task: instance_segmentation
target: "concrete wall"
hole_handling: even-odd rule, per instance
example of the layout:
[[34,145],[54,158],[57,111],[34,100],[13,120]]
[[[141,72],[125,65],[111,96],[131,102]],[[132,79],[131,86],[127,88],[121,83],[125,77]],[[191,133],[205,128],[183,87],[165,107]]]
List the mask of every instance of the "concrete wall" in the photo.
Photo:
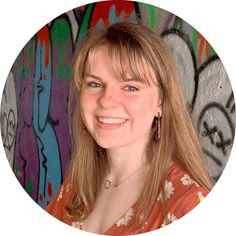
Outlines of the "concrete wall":
[[177,63],[181,77],[181,81],[188,106],[200,137],[208,169],[215,181],[219,178],[229,157],[234,137],[235,121],[235,106],[233,92],[227,74],[221,61],[212,47],[198,31],[177,16],[156,7],[140,3],[127,1],[128,2],[99,2],[74,9],[58,17],[46,25],[30,39],[16,59],[8,76],[2,98],[1,108],[1,131],[4,147],[11,166],[18,180],[31,197],[43,208],[50,201],[63,180],[70,155],[67,114],[68,88],[70,81],[72,56],[76,45],[83,39],[86,32],[90,27],[102,27],[119,21],[128,20],[136,22],[139,17],[152,29],[162,36],[170,46]]

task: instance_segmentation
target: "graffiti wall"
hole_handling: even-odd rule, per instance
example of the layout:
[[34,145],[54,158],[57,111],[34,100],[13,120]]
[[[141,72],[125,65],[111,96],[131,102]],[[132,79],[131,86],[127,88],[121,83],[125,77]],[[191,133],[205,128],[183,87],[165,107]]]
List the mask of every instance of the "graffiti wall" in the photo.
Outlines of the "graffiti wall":
[[71,67],[72,57],[76,47],[80,44],[89,28],[94,27],[98,29],[116,22],[127,21],[136,22],[140,20],[163,37],[171,49],[177,64],[186,101],[194,123],[198,131],[202,145],[208,170],[215,181],[219,178],[228,159],[233,143],[235,124],[235,106],[233,93],[228,76],[220,59],[212,47],[197,30],[178,17],[162,9],[149,5],[137,2],[125,1],[105,1],[79,7],[61,15],[43,27],[29,40],[16,59],[12,67],[6,82],[2,98],[1,109],[1,133],[4,146],[9,162],[19,182],[27,192],[42,208],[51,200],[64,178],[67,165],[70,158],[70,145],[69,141],[67,112],[68,98],[68,91],[71,75]]

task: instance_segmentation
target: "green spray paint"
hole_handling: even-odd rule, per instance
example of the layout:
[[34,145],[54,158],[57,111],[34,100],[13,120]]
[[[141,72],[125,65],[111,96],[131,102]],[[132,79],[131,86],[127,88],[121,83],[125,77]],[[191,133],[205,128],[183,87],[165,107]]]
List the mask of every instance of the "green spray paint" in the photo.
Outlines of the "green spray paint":
[[58,53],[58,64],[57,69],[58,79],[61,80],[69,80],[71,76],[71,64],[69,63],[65,63],[64,59],[68,57],[65,57],[66,53],[67,55],[68,48],[73,45],[69,45],[70,42],[72,43],[72,40],[70,41],[71,37],[70,28],[70,27],[67,21],[63,18],[58,18],[54,23],[51,30],[52,45],[57,45]]
[[87,31],[89,27],[89,24],[91,15],[94,5],[95,4],[89,4],[85,11],[84,15],[83,16],[82,24],[81,24],[79,32],[77,36],[77,44],[80,44],[83,39],[85,38]]
[[148,7],[149,12],[151,16],[149,24],[149,27],[152,29],[154,29],[156,21],[156,18],[155,7],[151,5],[147,5]]
[[33,193],[33,183],[32,179],[29,179],[27,182],[25,189],[26,191],[29,195]]

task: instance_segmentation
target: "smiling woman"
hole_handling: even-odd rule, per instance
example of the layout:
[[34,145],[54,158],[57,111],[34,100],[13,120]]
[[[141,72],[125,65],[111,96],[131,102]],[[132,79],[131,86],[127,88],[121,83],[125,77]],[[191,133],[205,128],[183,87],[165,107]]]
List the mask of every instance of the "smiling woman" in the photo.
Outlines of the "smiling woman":
[[143,25],[127,23],[117,23],[99,32],[89,32],[88,37],[75,55],[73,66],[74,70],[70,101],[71,107],[70,113],[72,117],[71,126],[72,148],[72,156],[68,176],[52,202],[45,208],[49,213],[64,222],[80,229],[94,233],[114,235],[126,235],[142,233],[157,229],[178,219],[195,207],[207,194],[211,187],[211,181],[205,168],[201,148],[195,131],[185,105],[179,82],[177,70],[170,53],[163,41],[152,31]]
[[[108,48],[106,46],[102,46],[97,49],[91,63],[90,74],[85,75],[85,83],[82,87],[80,101],[82,117],[84,123],[87,129],[98,145],[111,151],[114,152],[118,149],[127,149],[126,145],[133,146],[136,151],[136,142],[139,142],[140,145],[144,147],[144,144],[148,139],[154,117],[161,113],[160,100],[160,96],[157,88],[154,83],[147,85],[142,82],[131,79],[122,80],[119,75],[114,74],[110,64]],[[127,69],[127,74],[124,78],[132,78],[130,73]],[[145,70],[148,71],[152,69],[146,66]],[[134,163],[133,157],[128,158]],[[134,153],[134,150],[130,149],[130,153]],[[125,137],[124,134],[130,134]],[[140,161],[138,156],[136,159]]]

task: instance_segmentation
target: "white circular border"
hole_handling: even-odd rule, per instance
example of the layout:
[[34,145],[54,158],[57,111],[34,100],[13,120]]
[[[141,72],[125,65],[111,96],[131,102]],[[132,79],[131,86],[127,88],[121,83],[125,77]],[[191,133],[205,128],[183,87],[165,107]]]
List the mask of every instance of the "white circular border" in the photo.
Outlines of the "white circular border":
[[[8,74],[18,54],[33,35],[44,25],[59,15],[80,5],[90,3],[93,1],[77,0],[40,0],[36,1],[30,0],[25,0],[17,1],[9,0],[0,2],[0,30],[1,34],[0,49],[0,78],[0,94],[2,95],[3,88]],[[225,2],[221,1],[213,1],[199,0],[195,1],[183,0],[174,1],[172,0],[159,0],[156,2],[148,0],[143,0],[142,2],[154,5],[160,7],[177,15],[193,26],[208,40],[220,57],[228,73],[234,91],[236,91],[235,87],[236,69],[235,60],[236,48],[235,44],[236,34],[234,27],[236,20],[235,5],[233,0]],[[22,189],[12,172],[1,143],[0,148],[1,155],[0,160],[0,220],[1,224],[0,231],[0,236],[7,232],[8,235],[32,235],[39,236],[52,234],[57,236],[84,235],[91,235],[61,223],[42,210]],[[236,206],[235,202],[236,190],[235,186],[236,172],[236,165],[234,157],[235,151],[235,143],[228,162],[222,176],[216,185],[205,200],[196,208],[180,220],[162,229],[158,230],[158,234],[163,236],[170,235],[194,236],[205,235],[232,235],[235,230],[235,218]],[[155,231],[147,235],[156,235]]]

